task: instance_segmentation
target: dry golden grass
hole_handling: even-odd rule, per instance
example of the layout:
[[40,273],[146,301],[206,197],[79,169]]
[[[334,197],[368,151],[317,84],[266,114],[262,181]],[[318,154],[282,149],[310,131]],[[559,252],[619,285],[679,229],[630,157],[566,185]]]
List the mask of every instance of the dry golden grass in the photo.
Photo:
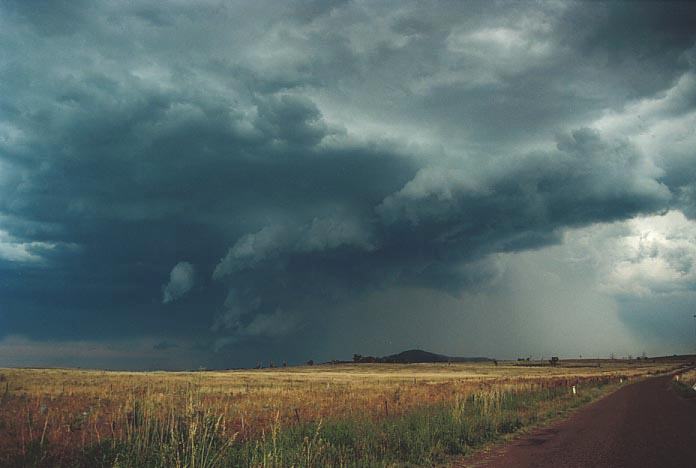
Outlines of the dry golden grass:
[[696,384],[696,369],[693,369],[688,371],[681,374],[680,377],[680,381],[685,384],[692,387]]
[[307,422],[352,419],[374,420],[401,415],[428,405],[451,402],[482,391],[530,390],[577,385],[581,392],[584,383],[633,379],[674,369],[675,361],[641,362],[603,361],[600,368],[586,361],[566,362],[557,367],[543,366],[535,367],[519,366],[514,363],[438,364],[391,365],[387,364],[349,364],[234,371],[182,372],[114,372],[67,369],[0,369],[0,459],[25,453],[32,447],[49,447],[57,461],[67,459],[76,451],[109,440],[121,440],[138,427],[137,419],[143,415],[166,422],[175,420],[179,415],[198,412],[217,417],[216,432],[239,441],[252,440],[278,426],[286,427]]

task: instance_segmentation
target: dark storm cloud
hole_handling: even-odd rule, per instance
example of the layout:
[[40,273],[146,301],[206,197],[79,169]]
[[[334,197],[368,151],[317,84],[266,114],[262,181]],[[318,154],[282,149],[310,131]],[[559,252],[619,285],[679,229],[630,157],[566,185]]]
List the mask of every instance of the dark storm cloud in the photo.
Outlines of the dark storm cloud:
[[312,226],[293,231],[283,226],[270,226],[240,239],[217,266],[214,277],[230,277],[232,286],[242,287],[241,301],[234,300],[222,323],[230,327],[239,326],[246,313],[255,316],[266,309],[272,311],[307,297],[315,297],[348,284],[352,292],[404,283],[455,291],[470,285],[470,272],[461,264],[479,259],[490,253],[538,248],[558,241],[561,228],[626,218],[642,212],[651,212],[666,207],[670,199],[669,188],[654,180],[662,173],[626,141],[605,142],[596,131],[581,129],[559,139],[557,151],[523,156],[507,168],[486,168],[473,175],[459,169],[430,167],[422,169],[400,190],[387,196],[375,209],[378,216],[369,227],[357,227],[347,223],[329,225],[329,229],[316,233],[311,229],[324,220],[315,219]]
[[[476,288],[500,273],[485,258],[492,253],[534,249],[560,242],[563,229],[681,207],[687,214],[695,212],[693,149],[652,154],[628,135],[592,126],[599,118],[660,96],[694,73],[695,8],[683,4],[603,3],[506,4],[503,10],[485,2],[358,4],[353,2],[239,3],[204,1],[197,3],[22,2],[6,3],[0,16],[0,256],[1,334],[48,338],[156,336],[165,344],[184,337],[209,350],[235,347],[243,361],[259,347],[278,350],[293,343],[308,343],[330,321],[333,308],[366,292],[405,286],[454,291]],[[653,113],[653,121],[693,114],[695,85],[687,83],[682,94]],[[195,266],[197,287],[174,271],[183,262]]]

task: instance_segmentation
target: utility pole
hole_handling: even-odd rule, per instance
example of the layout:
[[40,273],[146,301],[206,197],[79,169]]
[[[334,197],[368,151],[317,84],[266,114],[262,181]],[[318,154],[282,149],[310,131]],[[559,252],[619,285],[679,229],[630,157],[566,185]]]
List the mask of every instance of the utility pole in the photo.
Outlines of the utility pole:
[[696,314],[693,315],[694,321],[694,350],[696,353]]

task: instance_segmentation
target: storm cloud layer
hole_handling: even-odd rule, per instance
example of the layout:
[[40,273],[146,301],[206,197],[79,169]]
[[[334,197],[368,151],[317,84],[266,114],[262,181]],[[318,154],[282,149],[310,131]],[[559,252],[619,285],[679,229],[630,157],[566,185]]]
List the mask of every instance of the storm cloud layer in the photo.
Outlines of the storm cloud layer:
[[[651,303],[672,304],[676,315],[695,289],[693,220],[696,214],[696,11],[694,5],[608,2],[493,3],[489,2],[203,2],[3,2],[0,11],[0,335],[5,347],[75,343],[117,346],[138,341],[145,365],[171,367],[248,365],[258,359],[295,360],[387,352],[391,347],[424,344],[450,354],[520,353],[542,336],[527,329],[524,317],[535,320],[574,315],[590,330],[602,326],[616,331],[592,346],[599,352],[637,352],[648,341],[656,353],[687,349],[689,339],[650,335]],[[646,235],[655,254],[615,254],[638,230]],[[547,344],[548,352],[575,353],[583,344],[560,341]],[[485,331],[498,348],[475,348],[475,336]],[[590,312],[572,298],[582,295],[606,314]],[[546,285],[540,273],[549,270],[565,285]],[[537,305],[530,290],[542,287],[549,303]],[[581,250],[586,261],[554,265]],[[457,338],[444,336],[458,319],[463,333]],[[522,279],[527,262],[541,276]],[[514,317],[509,329],[499,328],[501,316]],[[400,320],[419,326],[394,333]],[[599,253],[580,248],[588,237]],[[350,330],[348,338],[335,336],[338,329]],[[68,352],[65,363],[80,361]],[[121,365],[133,366],[130,353]]]

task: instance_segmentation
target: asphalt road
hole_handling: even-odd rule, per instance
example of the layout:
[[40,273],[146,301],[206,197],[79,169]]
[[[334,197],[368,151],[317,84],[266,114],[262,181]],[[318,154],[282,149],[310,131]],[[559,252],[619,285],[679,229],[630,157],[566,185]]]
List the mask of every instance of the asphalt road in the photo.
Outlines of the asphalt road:
[[568,419],[515,440],[509,444],[473,461],[473,466],[502,467],[679,467],[696,468],[696,398],[684,399],[673,390],[670,376],[661,376],[631,384],[600,400],[591,404],[575,413]]

